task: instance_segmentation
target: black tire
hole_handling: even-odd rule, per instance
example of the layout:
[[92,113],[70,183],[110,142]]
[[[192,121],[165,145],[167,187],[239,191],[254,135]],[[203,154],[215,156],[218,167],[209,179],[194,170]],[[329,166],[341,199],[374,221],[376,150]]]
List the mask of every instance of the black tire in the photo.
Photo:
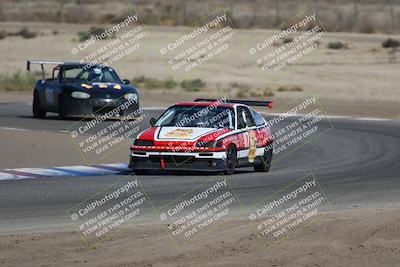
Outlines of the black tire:
[[44,109],[40,107],[40,98],[37,92],[38,91],[34,91],[33,101],[32,106],[32,112],[34,117],[37,118],[44,119],[46,116],[47,111]]
[[60,95],[58,103],[58,115],[60,119],[65,119],[66,117],[67,108],[67,104],[66,99],[64,95]]
[[272,159],[273,154],[273,150],[271,149],[267,149],[269,150],[264,150],[264,154],[261,158],[260,156],[259,162],[254,165],[254,170],[257,172],[267,172],[270,170]]
[[226,152],[226,167],[225,174],[230,175],[234,174],[236,165],[237,163],[237,151],[235,146],[233,145],[229,145]]

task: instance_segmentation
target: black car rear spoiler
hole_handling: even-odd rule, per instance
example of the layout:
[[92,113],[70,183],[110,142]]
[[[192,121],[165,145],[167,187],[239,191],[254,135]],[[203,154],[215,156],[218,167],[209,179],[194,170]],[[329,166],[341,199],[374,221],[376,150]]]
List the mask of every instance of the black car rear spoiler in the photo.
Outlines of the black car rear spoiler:
[[45,79],[44,66],[45,65],[76,65],[89,65],[92,63],[81,63],[77,62],[59,61],[54,61],[36,60],[27,60],[27,71],[30,71],[31,65],[32,64],[37,64],[41,65],[42,75],[43,79]]
[[[242,104],[250,106],[260,106],[267,107],[271,109],[273,101],[267,101],[249,100],[231,100],[225,99],[223,102],[227,103]],[[210,99],[202,98],[198,98],[193,101],[198,102],[211,102],[220,101],[222,100],[216,99]]]
[[69,63],[70,64],[74,62],[55,61],[51,61],[33,60],[27,60],[27,71],[30,71],[31,65],[32,64],[39,64],[41,65],[42,75],[43,79],[45,79],[44,65],[61,65]]

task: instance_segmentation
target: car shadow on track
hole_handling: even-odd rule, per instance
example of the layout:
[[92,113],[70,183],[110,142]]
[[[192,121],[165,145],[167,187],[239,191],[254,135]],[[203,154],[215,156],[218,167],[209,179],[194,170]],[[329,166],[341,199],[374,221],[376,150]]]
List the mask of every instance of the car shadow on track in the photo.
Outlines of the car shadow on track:
[[[157,170],[150,170],[152,171],[140,172],[131,172],[131,174],[133,174],[143,176],[153,176],[157,175],[166,176],[213,176],[221,174],[227,175],[220,171],[197,171],[177,170],[169,170],[165,171]],[[238,175],[250,173],[254,173],[254,171],[250,170],[236,170],[234,174],[232,175]]]

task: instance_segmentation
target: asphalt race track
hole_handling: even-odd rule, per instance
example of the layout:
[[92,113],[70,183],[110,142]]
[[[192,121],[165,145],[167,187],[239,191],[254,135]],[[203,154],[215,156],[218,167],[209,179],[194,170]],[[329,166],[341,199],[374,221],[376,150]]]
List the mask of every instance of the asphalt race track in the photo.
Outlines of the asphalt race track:
[[[256,173],[249,169],[241,169],[230,177],[231,184],[245,208],[281,189],[296,179],[313,172],[335,209],[366,207],[394,206],[400,199],[400,122],[387,120],[363,120],[347,118],[331,119],[334,128],[325,134],[308,143],[279,160],[274,162],[269,173]],[[9,181],[0,181],[0,224],[5,231],[15,229],[57,227],[63,225],[72,225],[70,218],[66,215],[66,210],[95,193],[123,178],[123,175],[109,175],[111,176],[44,178]],[[211,174],[165,174],[153,173],[149,175],[139,175],[139,180],[157,208],[187,192],[207,179]],[[47,131],[64,131],[72,121],[60,121],[55,116],[43,121],[31,118],[31,107],[24,103],[13,104],[0,104],[0,127]],[[160,114],[161,110],[148,111],[149,118]],[[321,127],[330,128],[328,121],[322,121]],[[17,149],[23,151],[22,147]]]

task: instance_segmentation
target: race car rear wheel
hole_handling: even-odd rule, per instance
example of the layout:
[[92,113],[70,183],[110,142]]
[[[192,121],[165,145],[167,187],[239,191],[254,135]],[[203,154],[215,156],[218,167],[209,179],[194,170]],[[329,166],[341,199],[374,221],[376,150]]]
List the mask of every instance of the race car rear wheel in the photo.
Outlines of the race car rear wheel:
[[270,170],[272,159],[273,154],[273,150],[271,149],[265,149],[264,151],[264,155],[260,158],[260,162],[255,164],[254,166],[254,170],[257,172],[267,172]]
[[41,119],[45,118],[46,114],[46,110],[40,107],[40,99],[38,94],[35,90],[33,99],[32,108],[33,115],[35,118],[39,118]]
[[226,169],[225,174],[226,174],[230,175],[234,173],[237,161],[237,151],[235,146],[234,145],[230,145],[227,149],[226,154]]

